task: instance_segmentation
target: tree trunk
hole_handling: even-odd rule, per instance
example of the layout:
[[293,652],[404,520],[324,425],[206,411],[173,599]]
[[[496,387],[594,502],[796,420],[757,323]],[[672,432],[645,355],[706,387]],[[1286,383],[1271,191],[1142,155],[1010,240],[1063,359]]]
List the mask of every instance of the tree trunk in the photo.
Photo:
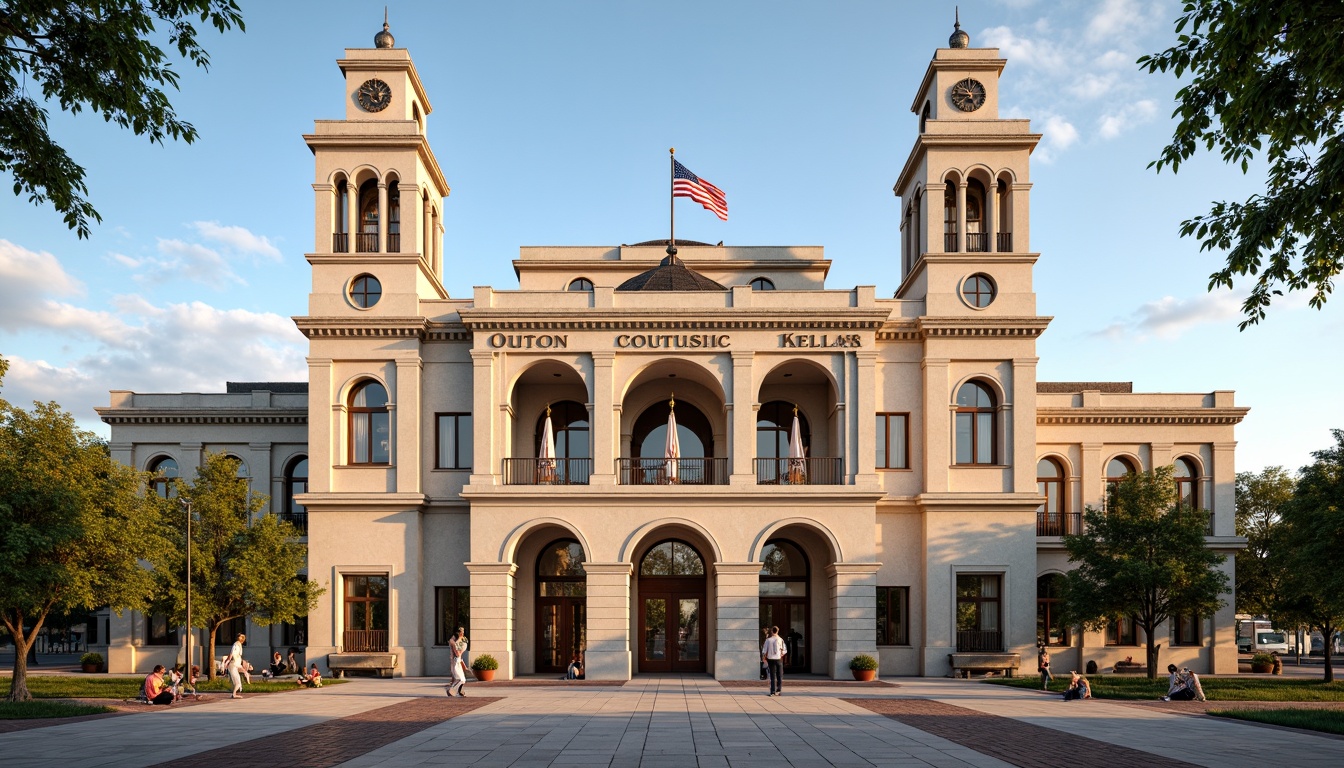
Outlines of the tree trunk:
[[30,649],[34,647],[37,636],[43,621],[39,620],[34,627],[30,635],[25,636],[20,621],[17,627],[17,632],[11,632],[15,646],[15,659],[11,681],[10,691],[5,700],[12,702],[22,702],[31,701],[33,697],[27,688],[26,679],[28,667],[28,654]]
[[1153,641],[1153,631],[1145,627],[1146,639],[1146,653],[1147,677],[1152,680],[1157,678],[1157,668],[1161,644]]
[[216,637],[215,637],[216,631],[219,625],[216,624],[210,627],[208,643],[209,656],[203,660],[208,670],[207,675],[207,679],[212,681],[216,678],[215,669]]
[[1324,673],[1324,682],[1329,683],[1335,681],[1332,655],[1333,643],[1333,635],[1336,628],[1332,626],[1327,625],[1322,627],[1323,643]]

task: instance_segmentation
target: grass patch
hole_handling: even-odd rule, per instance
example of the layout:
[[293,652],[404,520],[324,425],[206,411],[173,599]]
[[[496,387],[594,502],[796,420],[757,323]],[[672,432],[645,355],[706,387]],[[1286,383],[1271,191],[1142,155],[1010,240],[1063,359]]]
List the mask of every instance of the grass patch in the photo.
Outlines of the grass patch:
[[115,712],[115,708],[99,705],[83,705],[51,701],[9,702],[0,701],[0,720],[60,718]]
[[[33,697],[39,699],[90,698],[130,699],[139,696],[143,686],[143,677],[127,678],[123,677],[34,675],[27,678],[28,689]],[[258,680],[244,686],[244,693],[289,691],[299,689],[291,677],[290,679],[269,682]],[[231,685],[226,676],[212,681],[199,681],[198,688],[199,692],[226,693],[231,692]],[[346,680],[324,679],[324,686],[346,682]],[[0,686],[8,686],[8,679],[0,680]]]
[[[1224,678],[1202,677],[1201,683],[1207,699],[1218,701],[1344,702],[1344,680],[1328,683],[1318,680],[1262,677],[1244,678]],[[1120,700],[1148,700],[1160,698],[1169,688],[1165,674],[1154,681],[1142,676],[1095,675],[1088,678],[1094,698]],[[988,679],[984,682],[1020,688],[1040,690],[1039,678]],[[1062,693],[1067,688],[1069,677],[1065,675],[1056,678],[1050,687],[1051,691]]]
[[1209,710],[1207,714],[1222,717],[1263,723],[1335,734],[1344,735],[1344,711],[1323,709],[1283,709],[1273,710],[1231,709],[1229,710]]

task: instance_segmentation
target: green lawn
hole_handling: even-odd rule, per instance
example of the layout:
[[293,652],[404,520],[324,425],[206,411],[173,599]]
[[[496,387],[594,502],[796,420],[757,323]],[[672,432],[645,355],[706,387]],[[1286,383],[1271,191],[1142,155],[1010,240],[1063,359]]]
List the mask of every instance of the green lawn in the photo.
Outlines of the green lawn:
[[[137,697],[143,686],[143,678],[108,677],[99,675],[67,676],[34,675],[27,678],[27,684],[32,697],[40,699],[65,698],[99,698],[128,699]],[[297,689],[294,678],[269,682],[256,680],[251,684],[244,684],[244,693],[288,691]],[[224,676],[211,682],[201,681],[198,687],[198,691],[227,693],[232,689],[229,680]],[[324,679],[324,685],[339,684],[347,680]],[[8,678],[0,678],[0,687],[7,691],[9,683]]]
[[[1201,677],[1201,683],[1207,698],[1216,701],[1344,701],[1344,681],[1325,683],[1319,680],[1268,677],[1226,678]],[[1093,697],[1101,699],[1141,700],[1159,698],[1167,692],[1168,684],[1166,675],[1152,681],[1143,676],[1115,675],[1089,675]],[[998,678],[984,682],[1028,689],[1040,689],[1039,677],[1020,677],[1010,679]],[[1056,678],[1050,687],[1051,691],[1062,692],[1067,688],[1069,677],[1065,675]]]
[[12,702],[0,701],[0,720],[59,718],[115,712],[113,707],[82,705],[50,701]]
[[1344,710],[1302,709],[1287,709],[1269,710],[1231,709],[1229,710],[1209,710],[1208,714],[1221,717],[1231,718],[1336,734],[1344,735]]

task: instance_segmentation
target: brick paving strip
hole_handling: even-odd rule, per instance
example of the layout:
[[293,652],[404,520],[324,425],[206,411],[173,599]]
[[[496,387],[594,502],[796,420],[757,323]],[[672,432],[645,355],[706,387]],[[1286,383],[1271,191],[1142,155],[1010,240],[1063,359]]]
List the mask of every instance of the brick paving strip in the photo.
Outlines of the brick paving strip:
[[[783,681],[786,690],[792,687],[811,688],[836,688],[849,689],[857,693],[863,689],[875,686],[894,687],[900,686],[896,683],[881,680],[865,681],[849,681],[824,678],[814,679],[785,677]],[[719,684],[724,688],[745,689],[758,688],[762,690],[768,690],[768,681],[734,680],[719,680]]]
[[194,766],[226,766],[230,768],[270,768],[277,765],[289,768],[326,768],[337,765],[455,717],[500,700],[496,697],[417,698],[361,713],[193,754],[155,765],[149,768],[165,768],[187,764]]
[[1062,765],[1080,765],[1089,768],[1178,768],[1192,764],[1155,754],[970,709],[924,699],[843,699],[848,703],[855,705],[984,754],[1024,768],[1057,768]]

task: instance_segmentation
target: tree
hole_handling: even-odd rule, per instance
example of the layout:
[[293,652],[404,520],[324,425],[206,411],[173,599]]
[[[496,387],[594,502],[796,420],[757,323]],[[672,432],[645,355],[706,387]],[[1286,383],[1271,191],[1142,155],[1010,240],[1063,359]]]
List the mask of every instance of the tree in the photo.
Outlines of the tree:
[[[297,577],[306,564],[306,547],[299,542],[300,532],[292,524],[263,513],[269,498],[249,491],[246,481],[237,477],[238,461],[227,454],[207,454],[192,483],[176,487],[180,497],[192,501],[192,625],[209,631],[208,658],[215,658],[215,633],[228,621],[245,616],[263,626],[278,622],[292,622],[308,613],[324,590],[315,582]],[[161,523],[171,545],[151,555],[157,586],[153,610],[167,614],[177,625],[186,625],[185,577],[186,533],[183,509],[175,505],[165,511]],[[208,677],[214,678],[214,664],[205,664]]]
[[[80,238],[88,238],[90,221],[102,218],[86,198],[85,170],[49,135],[46,104],[54,104],[73,115],[87,109],[160,145],[166,137],[192,143],[199,135],[192,125],[179,119],[161,85],[178,89],[179,76],[164,50],[149,40],[166,26],[167,43],[194,65],[208,70],[209,58],[198,42],[193,16],[223,32],[233,27],[245,28],[236,0],[90,0],[0,0],[0,159],[0,171],[8,171],[14,178],[13,190],[35,204],[51,203]],[[28,91],[40,87],[41,102]]]
[[1344,627],[1344,573],[1339,564],[1340,553],[1344,551],[1344,430],[1331,430],[1337,445],[1313,453],[1316,462],[1302,469],[1292,499],[1282,507],[1281,535],[1277,537],[1270,559],[1281,570],[1282,576],[1273,614],[1278,618],[1321,631],[1324,639],[1324,678],[1327,683],[1334,680],[1331,639],[1336,631]]
[[1281,509],[1293,496],[1294,478],[1281,467],[1266,467],[1261,473],[1245,472],[1236,475],[1236,533],[1248,539],[1247,547],[1236,554],[1237,593],[1236,606],[1238,612],[1259,615],[1271,615],[1278,590],[1280,571],[1269,558],[1279,529]]
[[1098,632],[1118,617],[1128,617],[1145,631],[1148,676],[1155,679],[1160,645],[1156,642],[1158,626],[1179,615],[1211,615],[1224,605],[1221,595],[1228,589],[1228,577],[1216,567],[1226,558],[1205,547],[1206,514],[1178,504],[1170,466],[1153,471],[1129,475],[1115,487],[1105,512],[1088,507],[1084,513],[1084,531],[1062,539],[1070,560],[1078,566],[1064,577],[1062,593],[1064,620]]
[[0,400],[0,620],[15,641],[15,661],[7,701],[31,700],[26,684],[28,652],[49,615],[71,609],[91,609],[105,604],[117,610],[143,606],[153,584],[140,561],[155,547],[155,500],[145,496],[142,475],[112,460],[106,445],[93,434],[76,428],[73,417],[54,403],[37,403],[30,412]]
[[1273,296],[1297,290],[1311,291],[1310,306],[1322,308],[1344,263],[1344,58],[1338,55],[1338,43],[1344,32],[1344,15],[1337,0],[1188,0],[1175,26],[1177,45],[1137,60],[1142,69],[1191,77],[1176,95],[1178,122],[1171,141],[1149,167],[1177,169],[1200,150],[1215,151],[1246,174],[1250,161],[1263,153],[1269,165],[1264,191],[1241,202],[1216,201],[1208,213],[1182,222],[1180,234],[1199,238],[1201,250],[1227,252],[1226,265],[1210,276],[1209,290],[1233,287],[1234,276],[1258,275],[1242,307],[1241,330],[1264,319]]

